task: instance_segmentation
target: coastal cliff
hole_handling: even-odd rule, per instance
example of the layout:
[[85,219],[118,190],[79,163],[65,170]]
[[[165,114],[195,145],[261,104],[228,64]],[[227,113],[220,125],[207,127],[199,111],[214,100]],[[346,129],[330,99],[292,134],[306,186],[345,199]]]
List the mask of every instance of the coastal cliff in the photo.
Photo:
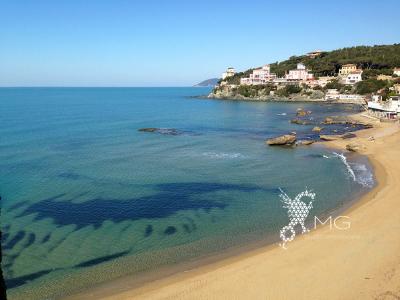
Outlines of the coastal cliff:
[[225,86],[217,86],[206,98],[213,99],[245,100],[254,101],[324,101],[324,92],[317,90],[304,90],[303,92],[295,93],[290,93],[290,91],[284,90],[281,92],[272,90],[268,87],[262,86],[241,86],[237,87]]

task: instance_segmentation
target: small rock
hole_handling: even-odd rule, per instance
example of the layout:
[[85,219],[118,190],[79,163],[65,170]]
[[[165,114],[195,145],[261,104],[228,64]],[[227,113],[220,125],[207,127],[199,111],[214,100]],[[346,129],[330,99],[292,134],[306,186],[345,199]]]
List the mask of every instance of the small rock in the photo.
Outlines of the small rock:
[[369,136],[371,137],[368,137],[368,141],[375,141],[375,138],[373,136]]
[[316,141],[312,140],[302,140],[297,143],[299,145],[310,145],[314,143]]
[[311,130],[314,132],[318,132],[322,131],[323,128],[318,126],[316,126]]
[[296,136],[294,135],[283,135],[281,136],[269,139],[265,142],[269,145],[291,145],[295,143],[296,141]]
[[320,139],[326,141],[332,141],[337,140],[341,138],[341,136],[337,135],[320,135]]
[[362,147],[361,145],[356,143],[354,143],[346,145],[346,149],[349,151],[355,152],[359,151]]

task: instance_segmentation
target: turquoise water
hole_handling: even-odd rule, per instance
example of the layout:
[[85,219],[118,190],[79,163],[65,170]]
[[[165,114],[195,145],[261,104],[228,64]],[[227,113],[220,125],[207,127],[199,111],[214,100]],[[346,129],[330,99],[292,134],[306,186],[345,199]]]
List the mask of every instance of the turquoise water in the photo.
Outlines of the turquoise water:
[[[343,205],[353,197],[368,190],[373,183],[368,163],[364,158],[347,156],[356,179],[350,174],[346,165],[328,149],[321,146],[286,148],[265,146],[264,139],[295,130],[302,137],[313,136],[310,126],[290,124],[288,120],[294,117],[299,106],[313,111],[312,117],[318,120],[325,116],[346,114],[352,111],[342,106],[310,104],[267,103],[203,100],[189,97],[208,93],[209,89],[199,88],[0,88],[0,177],[3,266],[10,299],[38,299],[59,297],[110,279],[185,261],[253,241],[263,240],[278,241],[280,228],[288,223],[287,214],[278,197],[280,187],[292,197],[309,187],[317,194],[313,210],[314,215],[327,214]],[[141,127],[152,127],[176,129],[159,133],[138,132]]]

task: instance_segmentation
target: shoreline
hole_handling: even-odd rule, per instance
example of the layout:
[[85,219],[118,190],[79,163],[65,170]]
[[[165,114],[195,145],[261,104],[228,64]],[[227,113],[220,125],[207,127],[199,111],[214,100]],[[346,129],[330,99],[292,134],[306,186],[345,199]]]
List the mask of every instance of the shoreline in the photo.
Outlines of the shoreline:
[[[319,258],[318,264],[324,264],[320,254],[335,248],[335,241],[343,241],[346,245],[350,241],[361,243],[364,235],[358,234],[346,235],[347,231],[336,231],[335,236],[325,227],[321,226],[307,235],[297,236],[295,241],[288,244],[290,249],[286,252],[274,243],[251,249],[244,247],[236,249],[237,254],[232,253],[228,258],[222,254],[201,260],[201,264],[192,261],[186,265],[187,271],[178,271],[160,279],[156,279],[139,286],[140,282],[132,286],[132,279],[122,278],[67,297],[65,299],[141,299],[159,299],[172,298],[177,299],[206,298],[218,296],[224,298],[279,298],[283,297],[290,298],[297,295],[297,299],[304,299],[298,293],[303,293],[307,288],[302,288],[302,284],[315,288],[314,297],[329,299],[352,299],[357,295],[353,292],[363,293],[362,289],[355,289],[350,287],[351,291],[342,288],[342,295],[331,294],[331,298],[324,294],[325,284],[316,284],[306,278],[313,277],[318,280],[334,279],[333,275],[325,276],[319,272],[309,272],[316,267],[306,257],[310,256]],[[344,149],[346,144],[356,141],[369,145],[359,152],[368,157],[374,169],[374,175],[377,183],[373,189],[345,209],[345,213],[353,219],[358,219],[360,215],[376,213],[370,205],[379,205],[378,200],[389,184],[393,176],[393,172],[377,153],[386,146],[381,143],[390,143],[393,150],[391,140],[399,141],[399,124],[378,123],[373,128],[357,131],[356,139],[324,142],[327,147]],[[380,281],[376,286],[371,284],[371,279],[357,280],[357,284],[366,285],[371,291],[371,286],[378,287],[382,290],[382,284],[394,286],[393,282],[400,279],[400,268],[395,268],[393,277],[397,280]],[[295,274],[296,280],[302,282],[293,287],[282,277],[284,273]],[[346,255],[346,251],[342,251],[335,256],[331,257],[329,261],[338,264],[342,262],[339,258]],[[395,260],[400,266],[400,258],[397,250],[388,260]],[[288,266],[287,260],[299,259],[299,264]],[[343,274],[340,268],[336,268],[334,274],[349,276],[348,272]],[[346,285],[347,279],[336,280],[336,285]],[[400,168],[400,164],[396,168],[395,179],[399,180]],[[368,293],[363,296],[371,298],[379,293]],[[370,268],[380,267],[381,264],[369,263]],[[352,117],[358,120],[366,118],[358,114]],[[376,136],[375,142],[367,140],[370,135]],[[395,245],[399,249],[400,243],[398,237]],[[372,231],[379,235],[379,227]],[[356,269],[365,259],[354,265]],[[349,244],[349,255],[354,252]],[[311,264],[304,266],[304,259]],[[305,300],[310,295],[303,294]],[[308,275],[303,275],[305,268]],[[380,272],[380,276],[388,272]],[[277,289],[281,291],[282,295],[278,293]],[[321,252],[320,247],[326,250]],[[275,284],[266,284],[273,281]],[[254,273],[259,275],[254,278]],[[396,289],[393,293],[400,292]],[[391,204],[394,201],[391,196]],[[279,278],[274,278],[274,274]]]
[[254,97],[245,97],[241,95],[229,96],[220,96],[210,93],[212,94],[200,96],[193,97],[200,99],[216,100],[239,101],[243,101],[266,102],[273,102],[296,103],[315,103],[338,104],[346,104],[359,105],[363,105],[364,103],[357,100],[348,99],[344,100],[345,99],[339,100],[326,100],[323,98],[310,98],[307,96],[292,96],[286,97],[282,96],[276,97],[277,96]]

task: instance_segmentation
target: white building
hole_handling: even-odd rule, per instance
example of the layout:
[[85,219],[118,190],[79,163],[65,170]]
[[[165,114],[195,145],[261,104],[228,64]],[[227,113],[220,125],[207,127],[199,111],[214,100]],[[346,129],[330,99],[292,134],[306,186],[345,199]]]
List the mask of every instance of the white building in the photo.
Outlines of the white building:
[[229,67],[226,72],[222,73],[222,78],[223,80],[227,78],[227,77],[231,77],[235,75],[235,69],[233,67]]
[[309,70],[307,70],[304,64],[300,63],[297,64],[297,69],[293,70],[290,70],[289,73],[285,75],[285,78],[288,80],[309,80],[313,78],[314,77],[313,74],[309,73]]
[[267,64],[263,66],[263,67],[255,69],[251,73],[248,78],[241,78],[241,79],[240,83],[244,85],[255,85],[266,84],[273,81],[277,76],[276,75],[276,74],[270,72],[270,65]]
[[344,83],[348,85],[353,85],[357,83],[358,82],[362,81],[362,70],[356,70],[346,75],[345,80],[344,78]]
[[400,76],[400,68],[394,68],[393,73],[395,75]]

